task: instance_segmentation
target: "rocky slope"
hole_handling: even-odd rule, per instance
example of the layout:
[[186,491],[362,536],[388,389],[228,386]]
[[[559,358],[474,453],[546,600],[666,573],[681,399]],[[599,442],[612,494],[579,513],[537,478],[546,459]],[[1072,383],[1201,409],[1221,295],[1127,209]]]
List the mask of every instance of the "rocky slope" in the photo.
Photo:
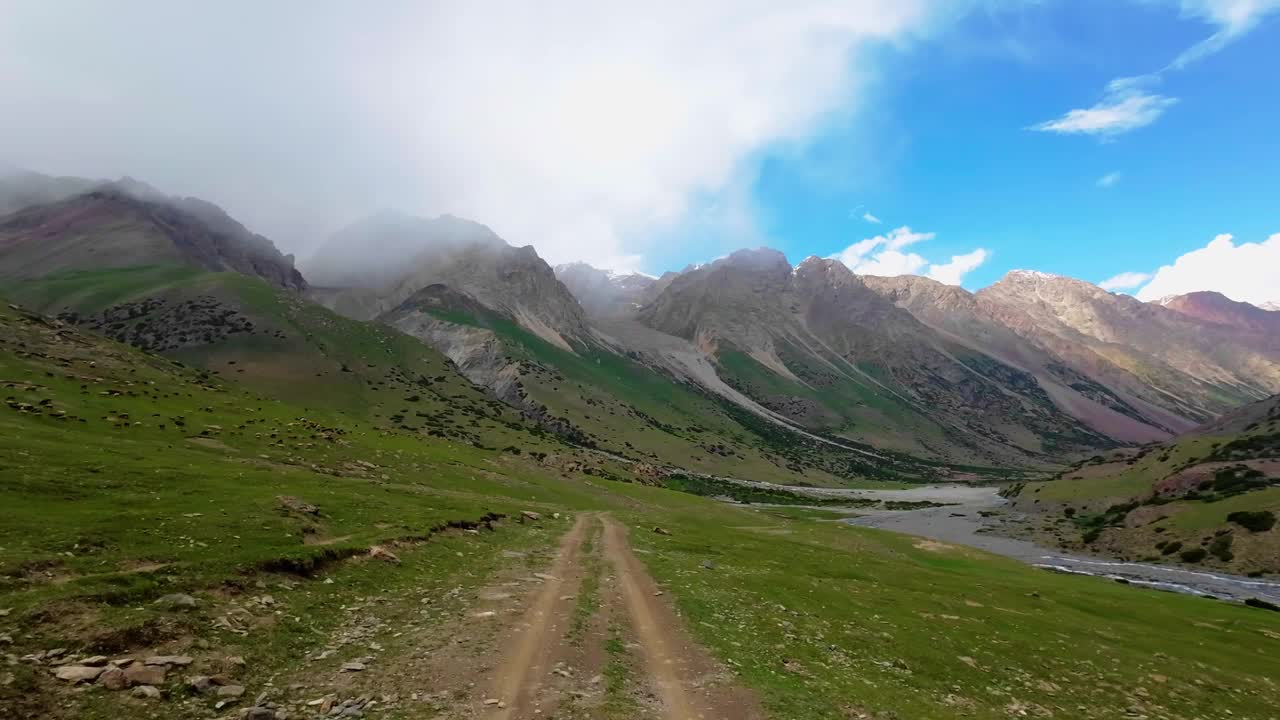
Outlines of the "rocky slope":
[[126,179],[49,204],[29,206],[0,219],[0,278],[38,278],[76,270],[97,270],[155,265],[186,265],[210,271],[230,271],[259,277],[280,288],[300,290],[307,286],[290,256],[282,255],[268,239],[250,232],[215,205],[193,198],[167,197],[146,186]]
[[1228,410],[1280,391],[1280,354],[1272,342],[1227,326],[1203,322],[1177,311],[1105,291],[1086,282],[1037,272],[1013,271],[997,283],[975,294],[987,313],[1019,335],[1070,360],[1070,366],[1087,374],[1104,373],[1118,382],[1127,374],[1138,382],[1123,382],[1125,391],[1143,401],[1195,423],[1204,422]]
[[971,457],[993,462],[1107,445],[1111,441],[1058,410],[1029,373],[942,336],[868,287],[839,262],[810,258],[793,270],[781,253],[763,249],[737,252],[710,265],[685,272],[638,315],[641,323],[690,340],[716,359],[722,378],[754,399],[805,427],[880,444],[908,438],[922,451],[945,458]]

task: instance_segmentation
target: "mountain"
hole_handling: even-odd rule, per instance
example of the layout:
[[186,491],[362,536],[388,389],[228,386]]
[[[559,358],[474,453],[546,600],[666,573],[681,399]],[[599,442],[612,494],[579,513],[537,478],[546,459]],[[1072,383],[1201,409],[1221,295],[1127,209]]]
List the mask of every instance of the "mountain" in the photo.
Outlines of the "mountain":
[[1267,311],[1274,312],[1280,312],[1280,303],[1276,302],[1265,302],[1258,306],[1260,308]]
[[[869,276],[862,278],[868,286],[933,329],[962,344],[1030,373],[1061,409],[1097,431],[1123,442],[1145,442],[1162,439],[1192,426],[1192,422],[1139,397],[1146,389],[1140,380],[1082,344],[1050,336],[1036,338],[1025,328],[1034,328],[1034,323],[1015,313],[1018,309],[990,303],[980,294],[918,276],[877,277]],[[1014,317],[1025,331],[1020,334],[1008,321]]]
[[609,320],[633,317],[643,306],[655,298],[676,275],[668,272],[661,279],[634,273],[616,273],[595,268],[585,263],[562,264],[555,268],[555,275],[572,293],[590,317],[600,319]]
[[1014,271],[975,295],[988,315],[1021,336],[1065,359],[1070,367],[1092,378],[1097,373],[1124,391],[1121,396],[1152,405],[1185,419],[1189,425],[1205,422],[1230,409],[1280,392],[1280,351],[1272,340],[1225,326],[1204,322],[1174,310],[1106,291],[1083,281],[1036,272]]
[[[445,285],[510,318],[526,330],[565,350],[590,337],[585,312],[532,247],[512,248],[484,225],[449,216],[432,219],[380,215],[361,221],[335,234],[307,265],[320,287],[311,296],[317,301],[355,319],[370,320],[394,310],[423,288],[437,284]],[[350,261],[353,253],[371,257],[363,263]]]
[[150,265],[180,264],[215,272],[230,271],[259,277],[273,285],[292,290],[304,289],[307,285],[289,257],[281,254],[269,240],[246,229],[215,205],[198,199],[166,197],[143,185],[126,179],[51,203],[26,207],[0,219],[0,278],[35,278],[73,271],[89,271]]
[[1234,301],[1216,292],[1194,292],[1160,300],[1160,305],[1205,322],[1229,326],[1248,332],[1262,334],[1280,343],[1280,313],[1246,303]]
[[689,340],[713,358],[724,381],[792,422],[814,431],[951,460],[976,456],[987,462],[1024,462],[1031,458],[1109,445],[1112,441],[1058,410],[1031,375],[976,349],[947,339],[875,292],[839,262],[809,258],[794,270],[780,252],[763,249],[740,251],[711,264],[681,273],[637,318],[647,326]]

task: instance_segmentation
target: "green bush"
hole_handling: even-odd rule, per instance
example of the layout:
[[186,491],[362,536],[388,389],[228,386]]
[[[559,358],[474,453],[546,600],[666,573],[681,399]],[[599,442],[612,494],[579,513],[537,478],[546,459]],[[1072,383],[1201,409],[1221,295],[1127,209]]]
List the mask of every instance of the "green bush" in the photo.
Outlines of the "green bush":
[[1180,557],[1184,562],[1191,563],[1197,563],[1203,560],[1208,554],[1206,550],[1202,548],[1194,548],[1180,553]]
[[1164,555],[1170,555],[1182,549],[1182,541],[1173,541],[1160,548]]
[[1230,513],[1227,517],[1228,522],[1234,523],[1252,532],[1263,532],[1271,529],[1276,523],[1275,514],[1271,511],[1239,511]]
[[1233,535],[1229,533],[1217,536],[1208,548],[1209,553],[1223,561],[1228,562],[1234,558],[1231,548],[1233,543]]

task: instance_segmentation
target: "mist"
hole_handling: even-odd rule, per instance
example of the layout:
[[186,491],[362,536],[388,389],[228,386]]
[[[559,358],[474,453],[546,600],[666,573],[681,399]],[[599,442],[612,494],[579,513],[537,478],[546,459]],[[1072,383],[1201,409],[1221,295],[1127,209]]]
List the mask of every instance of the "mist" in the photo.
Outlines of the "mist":
[[762,243],[748,190],[761,152],[808,140],[827,123],[857,115],[876,79],[860,59],[885,49],[907,47],[957,6],[924,0],[854,0],[787,3],[724,1],[621,4],[585,2],[227,2],[196,4],[143,0],[121,3],[0,1],[0,115],[6,119],[0,164],[46,173],[109,178],[130,175],[172,194],[197,196],[219,204],[244,224],[304,260],[329,234],[369,213],[390,208],[427,217],[448,212],[487,224],[514,246],[531,244],[551,263],[579,260],[614,269],[647,269],[645,256],[673,229],[695,221],[708,238],[739,245]]

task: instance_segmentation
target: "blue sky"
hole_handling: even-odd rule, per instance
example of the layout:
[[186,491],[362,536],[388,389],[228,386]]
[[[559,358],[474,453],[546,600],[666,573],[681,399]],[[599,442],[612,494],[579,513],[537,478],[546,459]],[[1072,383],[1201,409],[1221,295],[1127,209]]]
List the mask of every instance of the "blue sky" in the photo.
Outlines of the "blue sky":
[[[1117,134],[1062,134],[1028,129],[1099,101],[1112,79],[1154,73],[1218,29],[1201,19],[1181,17],[1169,4],[1076,0],[970,14],[946,32],[905,52],[886,50],[876,56],[882,75],[870,103],[855,115],[835,121],[800,151],[790,148],[763,156],[752,192],[767,242],[785,251],[794,263],[809,255],[834,255],[854,242],[902,226],[937,236],[910,247],[934,262],[984,247],[991,255],[962,280],[971,290],[990,284],[1012,268],[1032,268],[1099,282],[1124,272],[1151,272],[1226,232],[1241,242],[1260,242],[1280,230],[1280,17],[1269,16],[1219,51],[1161,76],[1149,92],[1178,100],[1150,124]],[[666,257],[652,259],[672,267],[701,260],[697,248],[675,245]],[[1272,276],[1280,293],[1279,267]],[[880,224],[862,219],[870,211]]]

